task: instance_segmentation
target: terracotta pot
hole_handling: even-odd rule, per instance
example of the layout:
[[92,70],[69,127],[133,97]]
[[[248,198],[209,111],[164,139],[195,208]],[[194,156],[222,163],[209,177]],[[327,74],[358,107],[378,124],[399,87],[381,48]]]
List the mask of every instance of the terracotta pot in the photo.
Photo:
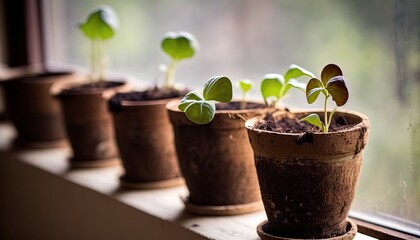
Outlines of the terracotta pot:
[[[125,171],[125,175],[121,177],[121,182],[124,187],[133,188],[157,188],[170,187],[183,184],[183,179],[181,178],[176,156],[176,152],[174,142],[174,135],[165,105],[172,99],[164,99],[162,100],[134,101],[123,100],[119,103],[122,105],[117,108],[110,108],[112,113],[117,143]],[[105,96],[107,99],[111,96]]]
[[[260,196],[253,158],[253,154],[244,125],[244,120],[261,112],[264,109],[238,110],[217,110],[213,122],[203,125],[199,125],[188,120],[184,113],[178,110],[177,106],[179,101],[173,101],[168,104],[169,116],[174,128],[176,148],[181,169],[190,193],[186,203],[187,209],[194,212],[219,215],[243,213],[260,209]],[[239,208],[235,211],[224,211],[216,206],[235,206],[243,205],[244,209]],[[245,204],[256,203],[252,206]],[[208,208],[203,206],[215,206]]]
[[2,85],[4,88],[5,99],[7,106],[8,115],[16,128],[18,133],[18,137],[15,143],[19,146],[39,148],[46,147],[51,147],[66,146],[65,136],[66,137],[58,101],[49,94],[50,88],[54,83],[59,82],[63,83],[75,81],[81,76],[68,72],[45,72],[47,73],[29,75],[27,74],[4,81]]
[[[261,130],[253,128],[260,118],[249,119],[246,123],[249,137],[255,156],[255,160],[262,197],[268,220],[269,229],[273,235],[292,238],[319,239],[346,234],[348,224],[346,220],[355,192],[359,177],[362,158],[362,151],[367,143],[369,123],[367,117],[358,113],[347,111],[337,111],[333,118],[345,117],[350,124],[355,124],[350,129],[327,133],[280,133]],[[296,115],[298,119],[309,114],[309,112],[297,112]],[[285,113],[276,115],[276,119],[283,117]]]
[[55,96],[60,100],[61,108],[64,116],[64,120],[67,133],[73,152],[73,156],[70,160],[72,167],[96,167],[114,165],[119,163],[118,154],[114,139],[113,125],[111,116],[108,111],[107,106],[107,102],[101,95],[107,91],[115,92],[129,89],[129,87],[125,82],[109,81],[103,82],[108,86],[104,86],[97,88],[79,88],[84,82],[65,84],[58,83],[53,85],[50,93]]

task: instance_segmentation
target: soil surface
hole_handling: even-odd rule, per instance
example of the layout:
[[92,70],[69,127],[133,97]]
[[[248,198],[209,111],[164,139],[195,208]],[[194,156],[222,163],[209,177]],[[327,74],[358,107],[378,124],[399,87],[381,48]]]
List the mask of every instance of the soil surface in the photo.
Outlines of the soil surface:
[[154,87],[148,89],[144,91],[135,91],[124,93],[118,93],[113,96],[109,101],[109,108],[113,111],[117,111],[121,109],[121,102],[125,100],[126,101],[144,101],[157,100],[182,97],[189,92],[185,89],[179,90],[180,89],[164,88]]
[[[290,114],[281,118],[274,118],[272,114],[267,114],[265,118],[257,123],[256,126],[257,129],[283,133],[298,133],[313,132],[311,133],[321,132],[321,129],[315,126],[310,124],[307,122],[302,122],[298,120],[301,118],[298,118],[292,114]],[[329,132],[335,132],[346,129],[350,128],[355,125],[350,124],[345,117],[341,116],[333,116],[333,118],[329,128]]]
[[[229,103],[216,103],[216,110],[241,110],[241,102],[231,102]],[[266,106],[263,104],[259,103],[247,102],[245,108],[243,109],[252,109],[263,108]]]

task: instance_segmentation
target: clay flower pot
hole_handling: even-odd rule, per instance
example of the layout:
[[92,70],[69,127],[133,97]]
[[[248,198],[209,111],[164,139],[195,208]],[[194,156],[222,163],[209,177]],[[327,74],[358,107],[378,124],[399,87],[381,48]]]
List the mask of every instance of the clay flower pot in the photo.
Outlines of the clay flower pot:
[[5,99],[7,106],[8,115],[17,130],[18,134],[15,144],[19,147],[39,148],[58,147],[66,146],[65,136],[65,131],[58,101],[50,95],[50,88],[54,83],[59,82],[66,83],[77,79],[81,77],[76,74],[68,72],[44,72],[46,73],[32,74],[27,73],[21,76],[9,79],[1,83],[4,89]]
[[135,96],[138,92],[127,92],[105,97],[109,99],[109,106],[112,113],[117,143],[125,171],[125,174],[120,178],[122,187],[137,189],[146,189],[172,187],[183,184],[184,180],[180,175],[174,142],[174,135],[165,105],[172,99],[152,100],[123,100]]
[[244,120],[264,110],[260,108],[244,110],[217,110],[214,118],[210,124],[199,125],[192,122],[186,117],[185,113],[178,110],[178,101],[173,101],[167,104],[170,119],[174,128],[176,149],[181,170],[190,194],[184,201],[187,210],[197,213],[215,215],[230,215],[251,212],[262,208],[252,149],[249,143],[246,130],[244,126]]
[[[262,239],[330,239],[352,239],[357,231],[357,227],[346,219],[354,196],[359,177],[362,158],[362,151],[367,143],[369,124],[367,117],[359,113],[347,111],[336,111],[334,119],[343,118],[352,126],[346,129],[327,133],[314,132],[300,133],[282,133],[256,129],[255,127],[262,118],[254,118],[247,121],[246,126],[251,144],[255,155],[255,162],[263,201],[269,223],[260,225],[257,232]],[[296,112],[297,119],[307,116],[310,112]],[[284,113],[275,115],[274,119],[280,119],[291,113]]]
[[119,164],[118,153],[114,140],[114,135],[111,116],[108,111],[107,106],[107,101],[101,96],[105,91],[109,91],[113,92],[122,91],[130,87],[124,82],[112,81],[105,81],[103,82],[86,85],[86,82],[82,82],[66,84],[57,83],[52,86],[51,94],[57,97],[61,105],[61,109],[63,113],[66,131],[73,150],[73,156],[70,160],[71,166],[76,167],[98,167]]

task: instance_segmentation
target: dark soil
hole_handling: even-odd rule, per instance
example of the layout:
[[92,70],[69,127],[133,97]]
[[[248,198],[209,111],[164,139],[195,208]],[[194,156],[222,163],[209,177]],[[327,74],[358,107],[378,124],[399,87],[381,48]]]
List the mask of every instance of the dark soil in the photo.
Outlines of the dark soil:
[[53,77],[65,75],[71,73],[69,72],[45,72],[41,73],[37,73],[32,75],[25,76],[28,77],[36,77],[38,78]]
[[115,81],[100,81],[102,82],[87,83],[79,85],[75,85],[66,89],[64,89],[60,95],[63,95],[79,93],[88,93],[93,92],[102,91],[105,89],[117,87],[121,86],[126,83],[123,82]]
[[[306,122],[302,122],[294,115],[290,114],[281,118],[274,118],[272,114],[267,114],[265,118],[257,123],[256,128],[258,129],[276,132],[285,133],[298,133],[313,132],[311,133],[321,132],[321,129]],[[342,116],[333,116],[333,118],[329,128],[329,132],[335,132],[347,129],[352,127],[353,125],[348,123],[347,119]]]
[[109,101],[109,109],[112,111],[117,111],[121,110],[121,102],[125,100],[126,101],[144,101],[157,100],[173,98],[178,98],[183,96],[189,92],[185,89],[181,90],[177,89],[167,88],[160,88],[155,86],[144,91],[135,91],[124,93],[118,93],[113,96]]
[[[228,103],[217,103],[216,106],[216,110],[241,110],[241,102],[232,102]],[[245,108],[243,109],[251,109],[264,108],[265,106],[264,104],[251,102],[247,102]]]

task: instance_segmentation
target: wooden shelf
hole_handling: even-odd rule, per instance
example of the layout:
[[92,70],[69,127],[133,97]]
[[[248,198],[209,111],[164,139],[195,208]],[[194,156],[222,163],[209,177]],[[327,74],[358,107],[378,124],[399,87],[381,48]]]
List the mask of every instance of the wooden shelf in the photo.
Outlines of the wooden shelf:
[[[119,187],[119,177],[122,173],[122,166],[93,169],[70,169],[67,159],[71,152],[68,148],[44,150],[14,150],[10,148],[10,143],[14,135],[13,129],[8,125],[0,125],[0,190],[1,194],[0,207],[0,239],[183,239],[239,239],[258,240],[255,227],[266,218],[264,211],[236,216],[222,217],[214,217],[194,215],[185,211],[181,198],[187,194],[186,186],[156,190],[124,190]],[[355,240],[373,239],[362,234],[358,234]]]

